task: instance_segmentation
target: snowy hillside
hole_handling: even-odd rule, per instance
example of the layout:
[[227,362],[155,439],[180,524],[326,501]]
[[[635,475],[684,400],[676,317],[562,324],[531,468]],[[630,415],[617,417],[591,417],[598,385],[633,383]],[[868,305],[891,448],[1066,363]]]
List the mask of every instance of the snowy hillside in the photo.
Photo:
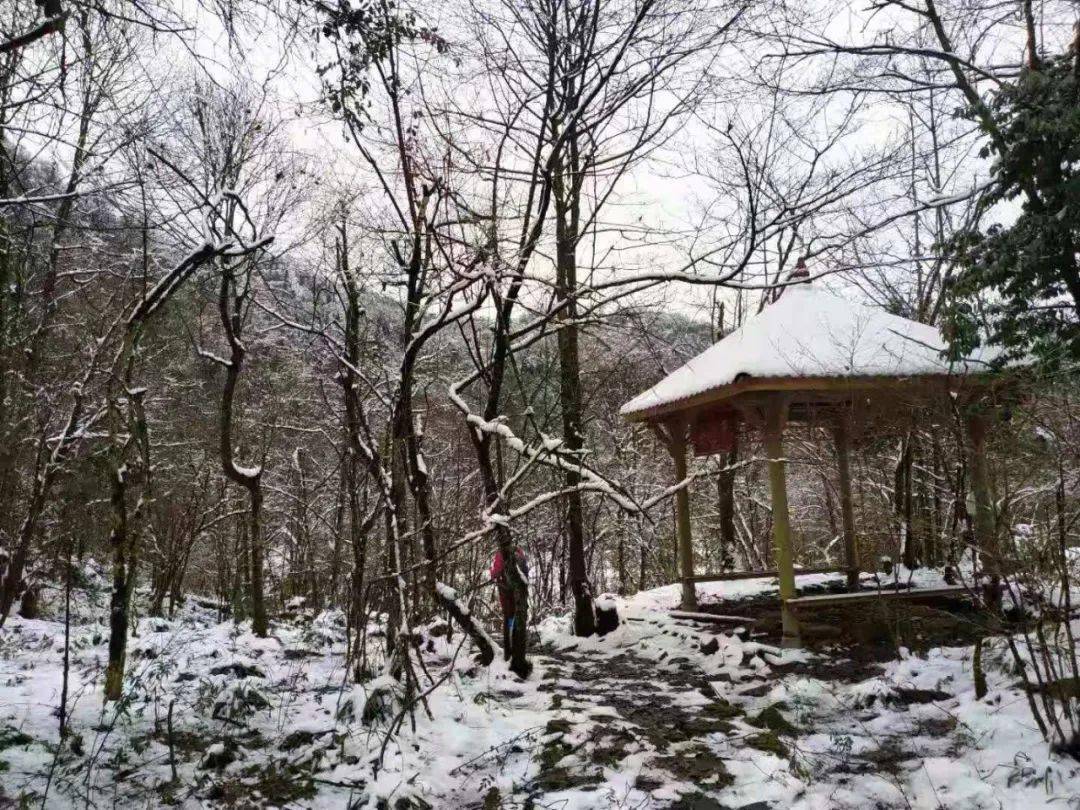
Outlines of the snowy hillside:
[[[427,671],[421,685],[434,688],[413,717],[371,710],[369,695],[395,681],[379,675],[379,627],[369,627],[370,678],[354,686],[346,669],[343,616],[334,612],[276,622],[265,641],[191,602],[175,620],[141,618],[122,703],[101,709],[101,678],[106,656],[104,627],[81,618],[92,614],[92,590],[78,592],[71,641],[68,737],[59,747],[57,708],[62,688],[64,627],[57,619],[11,619],[0,637],[0,756],[5,797],[50,807],[114,803],[122,807],[460,807],[661,808],[1064,807],[1080,796],[1080,762],[1051,754],[1035,727],[998,642],[984,652],[989,691],[982,701],[974,697],[970,646],[932,648],[882,664],[770,647],[749,638],[748,628],[700,625],[668,616],[675,594],[669,586],[615,601],[625,621],[605,638],[575,639],[565,617],[541,623],[535,673],[523,683],[498,662],[488,669],[476,666],[458,634],[447,640],[443,624],[421,629],[419,643]],[[768,580],[711,585],[702,601],[767,596]]]

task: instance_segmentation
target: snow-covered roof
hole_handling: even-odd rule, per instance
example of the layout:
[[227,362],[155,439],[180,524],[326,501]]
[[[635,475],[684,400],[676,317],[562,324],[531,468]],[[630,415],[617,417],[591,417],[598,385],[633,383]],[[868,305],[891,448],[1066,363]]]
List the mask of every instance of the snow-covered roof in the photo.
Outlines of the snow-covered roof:
[[630,418],[641,417],[660,409],[666,411],[680,402],[749,378],[801,379],[934,376],[987,370],[987,354],[964,361],[960,366],[950,363],[941,355],[947,344],[938,329],[836,295],[811,282],[787,287],[776,302],[623,406],[620,413]]

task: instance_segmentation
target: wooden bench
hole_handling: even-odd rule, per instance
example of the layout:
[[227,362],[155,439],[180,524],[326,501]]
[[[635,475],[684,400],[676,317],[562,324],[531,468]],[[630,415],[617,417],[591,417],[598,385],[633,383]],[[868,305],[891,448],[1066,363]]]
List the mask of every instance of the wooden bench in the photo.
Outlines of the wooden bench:
[[707,623],[735,625],[746,624],[750,625],[755,623],[756,619],[749,617],[745,617],[729,615],[709,614],[711,613],[674,610],[669,612],[671,618]]
[[962,597],[970,595],[970,589],[962,584],[932,588],[912,588],[904,589],[886,588],[848,593],[841,593],[801,596],[786,600],[786,605],[794,609],[841,606],[884,599],[892,601],[899,600],[913,600]]

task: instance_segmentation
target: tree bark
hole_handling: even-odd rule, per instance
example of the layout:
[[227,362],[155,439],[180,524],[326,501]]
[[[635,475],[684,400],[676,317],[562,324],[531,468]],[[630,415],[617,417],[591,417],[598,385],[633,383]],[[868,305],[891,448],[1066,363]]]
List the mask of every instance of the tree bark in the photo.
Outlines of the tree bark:
[[235,268],[226,261],[222,263],[218,303],[219,314],[230,350],[229,360],[225,364],[225,377],[219,415],[219,450],[223,471],[227,478],[246,490],[249,500],[249,510],[247,524],[247,545],[249,557],[250,593],[252,630],[256,636],[264,638],[268,633],[268,622],[263,585],[262,507],[263,501],[261,486],[262,467],[242,468],[237,464],[234,453],[234,405],[236,390],[247,351],[241,339],[243,298],[233,293]]
[[[581,461],[584,443],[583,430],[583,411],[577,316],[577,263],[576,248],[578,237],[580,180],[576,175],[576,136],[571,131],[564,142],[568,160],[563,160],[563,150],[557,147],[552,173],[556,239],[556,301],[561,307],[557,316],[560,323],[557,338],[560,366],[559,391],[563,433],[563,447]],[[566,494],[566,523],[569,579],[575,605],[575,635],[589,636],[595,633],[596,622],[591,583],[588,579],[585,555],[585,533],[580,472],[567,470],[564,476]]]
[[[681,585],[681,609],[686,610],[696,610],[697,606],[695,586],[693,581],[694,571],[693,545],[689,498],[689,484],[676,491],[675,505],[678,569]],[[686,454],[686,424],[680,420],[674,420],[667,426],[669,449],[673,459],[676,483],[685,481],[688,476]]]
[[854,512],[852,496],[850,466],[850,439],[848,418],[846,414],[840,414],[833,425],[833,433],[838,465],[839,491],[844,543],[848,590],[853,592],[859,589],[859,562],[854,521]]
[[[113,557],[113,579],[110,606],[108,657],[104,687],[106,701],[120,700],[125,669],[130,607],[136,579],[142,518],[151,497],[149,443],[147,427],[142,405],[142,392],[132,392],[130,384],[130,358],[124,358],[128,371],[124,379],[130,411],[127,423],[132,436],[124,441],[119,438],[120,426],[119,403],[113,395],[109,408],[114,412],[112,429],[114,446],[113,463],[110,470],[113,523],[109,541]],[[136,481],[141,488],[134,512],[129,514],[127,503],[129,483]],[[129,444],[135,444],[138,456],[135,466],[136,475],[131,475],[126,457]]]
[[730,451],[722,455],[723,466],[717,478],[721,570],[726,570],[734,560],[734,553],[737,543],[735,520],[736,509],[735,494],[736,471],[735,466],[738,462],[739,454],[738,439],[736,434]]
[[988,579],[985,596],[987,605],[994,611],[1000,607],[1001,558],[997,541],[996,524],[986,454],[986,436],[989,418],[979,409],[973,408],[965,416],[969,446],[970,484],[975,505],[974,526],[975,543],[978,550],[984,573]]

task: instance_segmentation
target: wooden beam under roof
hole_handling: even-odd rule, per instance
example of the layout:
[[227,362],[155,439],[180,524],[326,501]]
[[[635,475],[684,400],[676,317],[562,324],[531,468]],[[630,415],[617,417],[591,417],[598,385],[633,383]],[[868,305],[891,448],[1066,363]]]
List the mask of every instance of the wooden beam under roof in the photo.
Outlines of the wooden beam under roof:
[[887,392],[894,399],[898,391],[910,390],[917,400],[925,399],[926,395],[944,396],[951,393],[978,392],[1001,384],[1004,379],[1000,374],[983,374],[896,376],[831,377],[744,377],[733,383],[696,394],[680,400],[625,414],[626,419],[633,422],[648,422],[659,421],[679,415],[691,420],[701,412],[724,403],[734,406],[736,399],[751,401],[758,398],[767,399],[770,394],[784,394],[792,405],[819,402],[823,404],[840,402],[857,397],[873,398],[874,393]]

